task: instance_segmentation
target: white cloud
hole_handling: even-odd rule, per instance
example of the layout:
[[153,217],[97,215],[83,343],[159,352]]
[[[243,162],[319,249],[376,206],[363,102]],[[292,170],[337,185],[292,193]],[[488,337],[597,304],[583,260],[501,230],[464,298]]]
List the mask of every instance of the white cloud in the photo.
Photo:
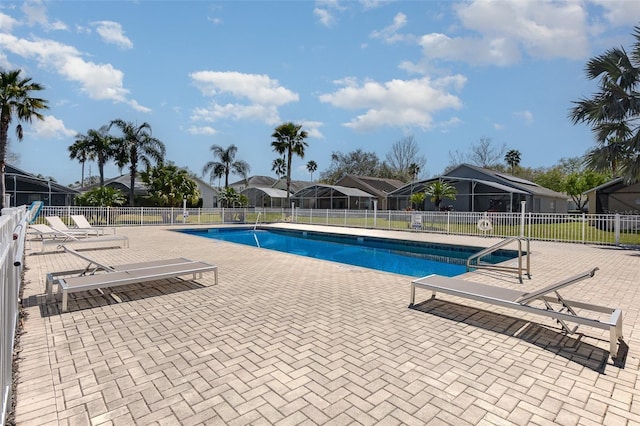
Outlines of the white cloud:
[[141,106],[134,100],[128,99],[129,91],[123,87],[124,74],[110,64],[98,64],[86,61],[82,58],[81,53],[74,47],[51,40],[41,39],[27,40],[18,38],[12,35],[0,33],[0,48],[25,58],[35,58],[38,62],[40,67],[54,70],[69,80],[79,83],[83,92],[93,99],[127,103],[139,111],[150,111],[145,107]]
[[422,37],[420,41],[425,56],[432,59],[457,60],[469,62],[475,64],[499,65],[500,66],[509,65],[516,62],[520,59],[520,55],[518,47],[514,40],[505,38],[483,39],[457,38],[451,38],[443,34],[432,33]]
[[111,21],[96,21],[91,24],[96,28],[96,32],[100,35],[104,42],[111,44],[114,44],[124,49],[129,49],[133,48],[133,44],[130,39],[125,36],[121,24]]
[[18,25],[18,21],[15,20],[15,19],[8,15],[1,13],[0,14],[0,32],[7,33],[11,33],[11,30],[12,32],[14,26]]
[[30,129],[27,133],[34,134],[40,138],[55,138],[57,139],[73,137],[79,133],[75,130],[66,128],[63,121],[50,115],[46,115],[43,120],[35,120],[29,125]]
[[640,2],[631,0],[620,0],[616,1],[612,0],[589,0],[593,3],[601,7],[605,10],[604,16],[607,21],[613,25],[619,26],[636,25],[640,19]]
[[30,26],[39,25],[48,30],[67,30],[67,26],[61,21],[57,20],[53,22],[49,22],[44,4],[38,0],[26,2],[22,5],[22,10],[26,17],[27,23]]
[[468,33],[463,36],[453,36],[437,33],[424,34],[419,41],[426,58],[461,61],[473,64],[489,64],[505,66],[518,62],[524,52],[529,56],[537,58],[582,58],[589,54],[588,31],[588,17],[585,4],[581,2],[543,2],[536,0],[502,1],[495,0],[475,0],[468,2],[455,3],[454,9],[460,21],[461,27]]
[[307,132],[308,136],[312,138],[323,139],[324,135],[320,132],[320,127],[324,126],[322,122],[314,121],[302,120],[297,123],[302,125],[304,130]]
[[401,41],[406,37],[401,34],[396,33],[407,24],[407,19],[406,15],[402,13],[398,13],[394,18],[394,20],[392,24],[378,31],[373,31],[370,35],[371,38],[377,39],[381,39],[385,42],[390,44],[396,42]]
[[[248,74],[233,72],[200,71],[189,74],[198,90],[205,96],[214,98],[210,108],[196,108],[192,115],[192,119],[196,120],[215,121],[219,119],[232,118],[237,120],[244,119],[254,119],[273,124],[279,121],[278,107],[299,100],[298,94],[291,91],[280,85],[277,80],[272,79],[266,75]],[[231,97],[233,102],[222,104],[222,99]]]
[[331,27],[335,22],[335,17],[326,9],[319,8],[315,8],[313,11],[314,14],[318,19],[321,24],[327,27]]
[[534,120],[533,113],[527,110],[516,112],[514,114],[515,116],[520,118],[528,125],[532,124]]
[[215,135],[217,132],[217,130],[209,126],[203,126],[199,127],[193,126],[187,129],[188,133],[196,135]]
[[461,99],[449,91],[454,90],[460,90],[466,82],[466,78],[460,75],[436,79],[425,78],[409,80],[392,80],[383,84],[369,80],[358,86],[350,85],[341,88],[333,93],[320,95],[319,100],[340,108],[352,110],[362,109],[367,111],[344,125],[358,130],[369,130],[385,126],[397,127],[416,126],[427,129],[434,127],[433,114],[444,110],[461,108],[462,103]]

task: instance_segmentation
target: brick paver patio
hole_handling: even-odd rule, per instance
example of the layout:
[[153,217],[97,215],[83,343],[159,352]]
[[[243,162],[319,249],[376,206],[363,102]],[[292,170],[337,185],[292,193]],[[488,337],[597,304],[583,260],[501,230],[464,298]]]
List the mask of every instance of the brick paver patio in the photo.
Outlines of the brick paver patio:
[[[18,425],[137,425],[382,424],[433,425],[494,424],[640,425],[640,251],[532,241],[532,279],[520,284],[514,274],[486,271],[467,273],[462,278],[506,287],[534,289],[598,265],[597,276],[567,288],[562,294],[569,298],[623,309],[625,343],[621,358],[614,363],[608,356],[608,333],[583,326],[577,335],[565,336],[553,320],[444,295],[408,310],[410,277],[402,276],[191,236],[156,227],[117,229],[130,238],[130,248],[97,249],[83,253],[112,264],[182,256],[218,264],[220,283],[215,286],[212,272],[195,282],[176,279],[113,289],[113,295],[78,293],[69,303],[70,312],[59,313],[60,304],[44,304],[45,273],[85,266],[78,258],[62,252],[39,254],[40,243],[28,243],[23,301],[27,315],[21,340],[15,419]],[[457,236],[329,228],[334,231],[394,236],[429,241],[488,246],[497,240]],[[418,290],[418,301],[426,300],[431,293]]]

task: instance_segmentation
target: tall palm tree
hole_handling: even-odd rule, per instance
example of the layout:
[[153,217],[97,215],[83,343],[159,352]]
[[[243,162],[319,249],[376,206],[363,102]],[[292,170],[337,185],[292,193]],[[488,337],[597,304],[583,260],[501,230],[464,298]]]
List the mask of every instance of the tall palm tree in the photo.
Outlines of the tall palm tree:
[[[85,136],[81,134],[76,136],[76,142],[69,147],[71,158],[78,158],[71,155],[78,149],[77,145],[86,149],[88,153],[87,160],[96,160],[98,165],[100,186],[104,186],[104,167],[107,162],[116,155],[115,138],[107,133],[107,127],[103,126],[98,130],[90,129]],[[84,175],[84,162],[83,164],[83,177]]]
[[521,153],[517,150],[513,149],[508,151],[505,155],[504,159],[507,164],[511,167],[511,174],[513,175],[515,172],[515,168],[518,167],[521,161]]
[[310,174],[310,181],[313,181],[313,174],[317,169],[318,166],[316,162],[312,160],[311,160],[307,163],[306,167],[308,172],[309,170]]
[[282,124],[276,128],[271,137],[275,139],[271,144],[274,151],[286,158],[286,179],[287,205],[289,205],[290,191],[291,183],[292,159],[294,154],[304,159],[305,149],[309,144],[304,140],[308,137],[308,133],[302,129],[302,125],[297,125],[291,122],[287,122]]
[[441,203],[445,198],[449,199],[454,200],[456,199],[457,191],[455,187],[447,182],[437,180],[428,185],[425,189],[425,193],[435,205],[437,210],[440,210]]
[[8,142],[8,133],[10,124],[15,117],[18,122],[16,129],[16,134],[18,141],[22,141],[23,137],[23,130],[21,122],[26,122],[31,123],[34,118],[44,121],[44,116],[41,111],[48,109],[47,100],[31,96],[32,92],[43,90],[44,88],[41,84],[32,82],[30,78],[24,78],[20,77],[21,69],[6,71],[0,70],[0,208],[4,207],[5,191],[5,167]]
[[[590,125],[600,148],[606,148],[612,141],[623,145],[615,146],[615,150],[626,154],[616,158],[619,162],[618,169],[625,182],[630,183],[640,180],[640,93],[638,89],[640,85],[640,25],[634,27],[633,36],[635,40],[630,56],[622,47],[609,49],[604,53],[589,60],[585,68],[588,79],[592,80],[599,78],[599,90],[589,98],[585,98],[576,102],[570,113],[570,118],[574,124],[585,123]],[[592,151],[591,159],[586,161],[590,164],[605,164],[612,150],[606,149],[596,150]]]
[[250,168],[249,164],[242,160],[236,160],[235,158],[238,148],[233,144],[227,147],[226,149],[214,144],[210,148],[214,156],[217,160],[207,162],[203,168],[202,173],[204,175],[209,172],[211,172],[210,179],[214,177],[224,176],[225,180],[225,184],[224,188],[227,189],[229,184],[229,175],[232,173],[241,175],[245,180],[250,172]]
[[84,187],[85,181],[85,162],[93,159],[91,151],[89,145],[85,139],[84,135],[78,134],[76,137],[76,141],[70,146],[68,147],[69,151],[69,158],[73,160],[76,159],[81,163],[81,179],[80,183],[81,187]]
[[137,125],[131,122],[126,121],[119,119],[111,121],[106,130],[110,130],[112,126],[116,126],[123,134],[119,137],[114,137],[113,142],[116,152],[115,157],[119,164],[129,164],[130,174],[129,205],[134,207],[134,196],[135,180],[140,162],[145,165],[146,169],[150,169],[152,161],[158,164],[163,163],[166,151],[165,145],[158,139],[152,136],[151,127],[147,122]]

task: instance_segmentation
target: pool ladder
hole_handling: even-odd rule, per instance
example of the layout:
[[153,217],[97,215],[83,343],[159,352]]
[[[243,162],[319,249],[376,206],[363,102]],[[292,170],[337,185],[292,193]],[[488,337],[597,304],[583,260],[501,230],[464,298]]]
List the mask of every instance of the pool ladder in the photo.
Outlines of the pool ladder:
[[[531,279],[530,267],[530,241],[528,238],[520,237],[509,237],[502,241],[475,254],[474,254],[467,259],[466,266],[467,271],[471,271],[471,268],[482,269],[490,269],[511,272],[517,272],[520,283],[523,283],[523,240],[526,244],[526,274],[529,279]],[[486,256],[513,242],[517,242],[518,246],[518,266],[516,267],[497,264],[485,263],[481,261],[482,257]]]

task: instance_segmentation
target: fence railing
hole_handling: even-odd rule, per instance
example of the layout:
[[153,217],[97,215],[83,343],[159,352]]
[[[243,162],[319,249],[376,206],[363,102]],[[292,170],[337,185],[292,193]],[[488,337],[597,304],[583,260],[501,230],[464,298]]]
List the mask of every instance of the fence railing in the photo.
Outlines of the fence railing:
[[71,215],[83,215],[95,226],[202,225],[212,225],[242,223],[247,224],[285,222],[305,224],[326,225],[436,233],[445,234],[505,237],[522,236],[535,240],[612,245],[640,245],[640,215],[594,214],[501,213],[400,211],[301,209],[272,209],[254,208],[236,209],[214,208],[186,209],[176,208],[128,207],[106,208],[65,206],[61,207],[44,207],[38,220],[45,224],[44,216],[58,216],[71,225]]
[[4,424],[11,406],[12,396],[13,354],[19,310],[19,294],[23,267],[24,243],[27,226],[25,220],[26,209],[23,207],[3,209],[0,218],[0,280],[2,287],[0,294],[0,330],[2,334],[0,338],[0,386],[2,390],[2,413],[0,417],[0,424]]

